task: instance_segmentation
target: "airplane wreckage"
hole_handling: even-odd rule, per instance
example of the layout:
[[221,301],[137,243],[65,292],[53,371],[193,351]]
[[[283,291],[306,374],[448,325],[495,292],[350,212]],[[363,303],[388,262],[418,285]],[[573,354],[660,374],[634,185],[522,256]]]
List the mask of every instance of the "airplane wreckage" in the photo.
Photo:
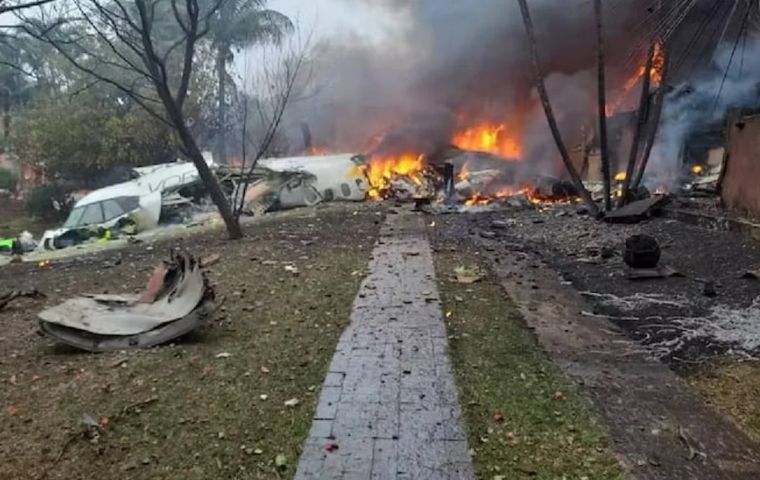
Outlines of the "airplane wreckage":
[[[208,210],[199,175],[194,165],[186,161],[145,167],[134,168],[131,173],[133,179],[91,192],[77,202],[62,227],[58,229],[46,231],[36,247],[40,250],[57,250],[90,241],[105,241],[120,235],[132,235],[157,228],[163,224],[192,222],[194,214]],[[365,201],[369,190],[369,183],[361,168],[363,160],[361,156],[347,154],[334,156],[282,158],[260,160],[252,171],[247,168],[215,165],[208,155],[207,162],[216,173],[224,189],[236,205],[242,205],[242,213],[249,215],[260,215],[271,211],[313,206],[326,201]],[[247,176],[249,185],[244,185]]]
[[[205,275],[205,269],[213,260],[197,260],[188,254],[172,253],[171,258],[157,266],[140,295],[107,295],[83,294],[40,312],[38,316],[41,330],[56,341],[84,351],[99,352],[146,348],[168,342],[202,326],[215,310],[214,292]],[[205,200],[197,170],[192,163],[177,162],[133,169],[131,180],[91,192],[76,203],[61,229],[46,231],[37,249],[50,250],[66,248],[84,242],[104,240],[158,228],[162,223],[193,218],[193,212],[200,211]],[[267,159],[259,161],[254,168],[219,166],[207,159],[229,197],[246,214],[257,215],[276,210],[310,206],[329,201],[365,201],[371,186],[362,166],[365,158],[355,155]]]

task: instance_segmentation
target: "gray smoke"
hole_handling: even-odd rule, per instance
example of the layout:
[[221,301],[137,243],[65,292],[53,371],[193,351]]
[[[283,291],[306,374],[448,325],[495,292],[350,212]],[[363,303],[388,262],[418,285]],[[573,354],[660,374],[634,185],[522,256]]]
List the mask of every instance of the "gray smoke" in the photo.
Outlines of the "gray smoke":
[[[471,120],[507,122],[522,137],[524,158],[536,173],[560,174],[558,156],[536,98],[524,29],[518,5],[515,0],[362,0],[384,6],[405,19],[406,31],[384,44],[368,44],[357,38],[326,42],[317,46],[314,54],[312,94],[290,107],[288,119],[291,146],[299,146],[300,123],[305,121],[310,125],[315,143],[348,151],[368,151],[376,134],[387,134],[382,147],[430,151],[447,142],[462,116]],[[593,14],[590,1],[532,0],[530,3],[548,86],[566,142],[571,146],[581,139],[581,126],[593,122],[596,83],[593,71],[596,61]],[[616,84],[631,68],[616,70],[630,52],[631,29],[647,12],[650,1],[608,2],[607,26],[611,84]]]
[[710,65],[703,71],[694,76],[687,82],[680,83],[667,95],[660,129],[652,155],[646,181],[648,186],[656,188],[662,186],[672,188],[682,173],[681,150],[688,140],[694,135],[712,130],[722,130],[724,121],[728,112],[735,109],[754,109],[760,105],[760,91],[758,87],[760,80],[760,38],[749,37],[745,46],[743,40],[737,47],[734,41],[725,42],[719,46]]

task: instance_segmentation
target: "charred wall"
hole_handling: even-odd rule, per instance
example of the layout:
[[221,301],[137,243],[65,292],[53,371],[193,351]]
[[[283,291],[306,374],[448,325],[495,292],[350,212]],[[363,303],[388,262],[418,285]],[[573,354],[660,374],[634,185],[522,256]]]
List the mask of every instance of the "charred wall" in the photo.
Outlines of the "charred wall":
[[760,114],[749,117],[745,117],[738,121],[732,123],[728,132],[729,138],[728,153],[723,180],[721,184],[721,195],[726,207],[750,214],[753,218],[760,218],[760,155]]

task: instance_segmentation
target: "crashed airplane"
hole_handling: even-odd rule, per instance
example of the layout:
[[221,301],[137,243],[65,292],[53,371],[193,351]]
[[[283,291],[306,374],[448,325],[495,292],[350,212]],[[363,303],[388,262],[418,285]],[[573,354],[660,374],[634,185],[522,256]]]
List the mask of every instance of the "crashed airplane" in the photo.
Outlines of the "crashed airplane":
[[[158,228],[160,219],[206,195],[198,194],[201,183],[196,167],[187,161],[135,168],[132,180],[93,191],[77,202],[63,226],[59,229],[46,231],[39,243],[39,250],[52,250],[65,248],[95,239],[109,240],[115,232],[131,234]],[[370,189],[369,181],[361,168],[365,157],[348,154],[329,156],[262,159],[251,173],[243,203],[243,213],[256,215],[275,210],[310,206],[329,201],[364,201]],[[210,156],[205,154],[208,164],[218,175],[224,187],[237,204],[243,189],[243,172],[241,167],[216,166]]]
[[[39,244],[39,249],[48,250],[70,247],[94,237],[109,238],[112,229],[129,231],[135,233],[157,227],[161,216],[164,200],[180,190],[200,183],[199,175],[195,166],[187,161],[132,169],[135,179],[93,191],[77,202],[61,229],[46,231]],[[207,159],[209,166],[213,167],[213,160]]]

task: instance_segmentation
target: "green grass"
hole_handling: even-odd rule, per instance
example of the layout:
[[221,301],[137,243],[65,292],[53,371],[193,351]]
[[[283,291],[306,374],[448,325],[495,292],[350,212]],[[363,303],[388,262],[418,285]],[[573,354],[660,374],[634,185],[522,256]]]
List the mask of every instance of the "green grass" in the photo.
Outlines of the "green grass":
[[[338,339],[349,320],[351,306],[366,268],[376,229],[374,214],[341,218],[291,220],[256,227],[256,233],[239,242],[187,239],[199,257],[218,252],[222,259],[208,273],[223,306],[211,322],[188,339],[154,349],[94,355],[72,352],[34,334],[34,315],[42,305],[20,302],[3,311],[5,329],[0,338],[0,479],[158,479],[195,480],[218,479],[292,479],[324,378]],[[96,272],[97,266],[85,264],[65,269],[33,270],[36,285],[53,296],[51,303],[79,292],[128,292],[138,290],[169,245],[163,245],[149,252],[137,245],[138,257],[125,256],[121,265]],[[85,413],[97,421],[109,419],[97,439],[85,438],[80,420]],[[287,468],[278,468],[274,460],[284,454]],[[283,267],[287,264],[297,265],[297,276]],[[301,402],[293,408],[284,404],[295,397]]]
[[692,386],[720,411],[728,416],[754,440],[760,442],[760,395],[760,361],[744,361],[726,360],[713,363],[691,372],[687,379]]
[[610,448],[603,428],[594,420],[589,407],[576,388],[551,361],[525,326],[500,286],[489,278],[472,285],[462,285],[452,279],[455,267],[462,265],[479,264],[478,257],[466,254],[438,253],[436,262],[440,288],[446,313],[451,353],[470,445],[473,450],[478,479],[577,479],[600,480],[624,478]]

